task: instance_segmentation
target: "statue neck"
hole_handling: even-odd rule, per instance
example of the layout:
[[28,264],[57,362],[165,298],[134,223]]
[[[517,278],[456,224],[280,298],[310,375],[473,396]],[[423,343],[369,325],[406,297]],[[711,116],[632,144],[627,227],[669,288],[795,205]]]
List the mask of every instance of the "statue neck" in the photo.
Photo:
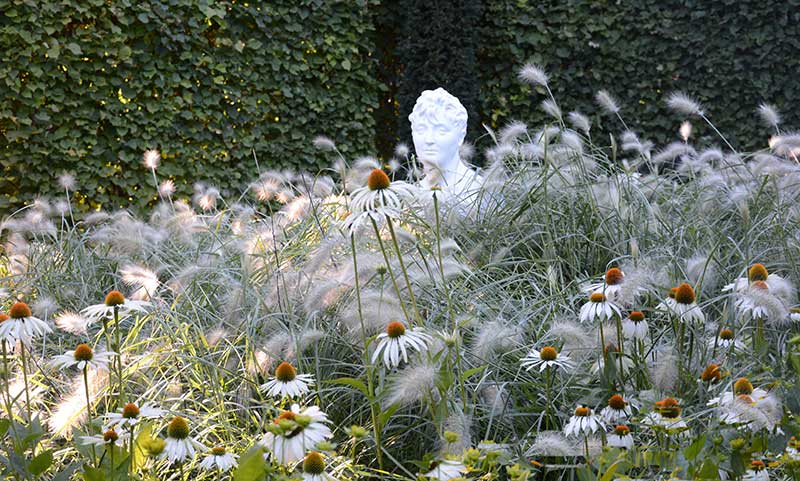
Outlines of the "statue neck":
[[455,157],[451,163],[450,161],[451,169],[439,169],[438,176],[439,178],[437,183],[439,186],[444,188],[449,187],[453,187],[465,180],[469,179],[473,171],[463,163],[457,153]]

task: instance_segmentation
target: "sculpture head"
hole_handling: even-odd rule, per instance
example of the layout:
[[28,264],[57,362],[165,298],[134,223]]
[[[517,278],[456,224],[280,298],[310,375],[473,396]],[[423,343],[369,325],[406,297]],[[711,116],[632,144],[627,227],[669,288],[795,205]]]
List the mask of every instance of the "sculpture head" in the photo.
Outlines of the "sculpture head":
[[458,151],[465,138],[467,122],[467,111],[458,99],[442,88],[423,91],[417,100],[409,119],[411,123],[414,147],[418,158],[426,168],[435,168],[442,172],[454,171],[459,168],[460,160]]

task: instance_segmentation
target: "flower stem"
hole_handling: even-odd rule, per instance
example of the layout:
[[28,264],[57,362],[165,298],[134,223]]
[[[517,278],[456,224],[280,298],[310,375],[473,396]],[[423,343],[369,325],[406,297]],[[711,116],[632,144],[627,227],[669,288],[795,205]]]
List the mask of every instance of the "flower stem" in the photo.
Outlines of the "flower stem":
[[387,222],[396,254],[404,277],[414,313],[417,321],[417,325],[422,325],[422,319],[416,302],[416,298],[413,291],[402,254],[400,249],[390,216],[386,216]]
[[[92,430],[92,419],[91,404],[88,383],[88,364],[84,366],[83,371],[84,390],[86,399],[87,423],[87,431]],[[91,445],[92,455],[92,463],[97,467],[97,458],[95,449],[94,444]]]
[[122,406],[124,398],[123,367],[122,369],[121,352],[120,327],[119,309],[117,305],[114,308],[114,323],[115,345],[113,350],[116,354],[117,367],[119,386],[117,402],[117,406]]
[[[385,247],[381,238],[379,229],[375,220],[371,218],[372,223],[386,266],[395,291],[398,297],[399,303],[407,322],[411,325],[411,318],[404,303],[401,301],[402,295],[388,257]],[[355,257],[355,251],[353,248],[353,254]]]
[[24,342],[20,343],[21,349],[21,357],[23,376],[25,392],[26,402],[26,406],[27,420],[30,422],[32,419],[32,414],[30,398],[29,389],[27,370],[26,351]]

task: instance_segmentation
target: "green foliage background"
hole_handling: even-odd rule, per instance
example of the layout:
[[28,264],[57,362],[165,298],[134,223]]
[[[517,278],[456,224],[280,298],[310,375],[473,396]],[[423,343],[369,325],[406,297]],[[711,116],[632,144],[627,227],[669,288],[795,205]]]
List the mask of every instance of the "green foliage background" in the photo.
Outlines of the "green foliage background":
[[[538,105],[544,96],[516,80],[516,70],[526,61],[538,62],[551,74],[554,93],[565,113],[576,108],[590,115],[600,127],[595,139],[620,130],[618,124],[600,121],[592,96],[604,87],[617,97],[628,124],[638,133],[659,143],[674,139],[681,119],[665,109],[664,97],[677,89],[696,97],[737,149],[762,148],[770,132],[756,123],[754,110],[762,100],[776,104],[789,125],[797,125],[800,112],[792,105],[800,96],[796,74],[800,65],[800,1],[721,0],[716,2],[641,0],[629,2],[495,0],[446,2],[421,0],[299,1],[253,2],[193,0],[132,1],[128,0],[0,0],[0,134],[5,140],[0,157],[0,212],[6,213],[39,195],[60,195],[56,177],[65,170],[76,174],[79,192],[72,198],[81,208],[127,206],[137,210],[155,199],[151,175],[140,163],[145,149],[158,147],[164,158],[158,174],[175,179],[181,197],[191,193],[191,182],[204,181],[236,194],[257,175],[256,157],[261,168],[321,168],[327,161],[310,143],[315,134],[329,134],[347,157],[377,153],[387,159],[396,141],[410,141],[405,120],[419,91],[441,83],[461,97],[471,114],[470,140],[482,135],[481,123],[497,128],[516,118],[533,124],[547,120]],[[711,135],[696,122],[697,136]]]
[[0,0],[0,132],[6,140],[1,152],[0,213],[36,196],[61,193],[56,178],[64,170],[73,172],[78,180],[78,199],[89,198],[88,205],[141,207],[156,198],[151,173],[140,164],[145,149],[160,148],[163,158],[158,175],[175,179],[180,194],[190,194],[193,181],[202,181],[237,192],[257,175],[254,153],[262,168],[319,167],[324,161],[309,140],[322,132],[335,138],[345,155],[372,150],[374,125],[373,114],[380,86],[374,77],[368,49],[372,26],[369,1],[212,2],[201,0],[132,1],[78,0],[74,1]]

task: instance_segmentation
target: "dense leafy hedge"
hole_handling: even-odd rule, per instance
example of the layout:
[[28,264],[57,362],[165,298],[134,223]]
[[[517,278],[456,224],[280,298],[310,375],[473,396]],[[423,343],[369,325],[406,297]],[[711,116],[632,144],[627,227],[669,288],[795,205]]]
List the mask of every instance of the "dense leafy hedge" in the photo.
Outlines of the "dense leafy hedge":
[[79,199],[86,196],[92,205],[141,207],[156,196],[150,172],[141,165],[143,151],[158,147],[164,156],[158,175],[175,179],[180,194],[190,194],[193,181],[204,181],[226,189],[255,178],[257,156],[262,168],[322,166],[324,160],[310,143],[314,135],[328,133],[346,154],[367,153],[373,150],[374,113],[379,89],[368,47],[372,32],[371,1],[294,0],[262,2],[213,2],[205,0],[112,1],[100,0],[60,1],[0,0],[0,132],[6,140],[0,159],[0,213],[38,194],[47,195],[62,192],[55,179],[63,171],[72,171],[78,179]]
[[[761,102],[774,103],[782,113],[786,123],[797,128],[800,118],[796,103],[800,95],[800,84],[796,79],[800,58],[800,35],[796,34],[800,19],[800,1],[721,0],[712,2],[688,0],[641,0],[634,2],[597,2],[586,0],[554,1],[501,0],[485,2],[480,34],[481,115],[487,124],[498,126],[511,119],[542,121],[545,117],[538,104],[546,97],[521,84],[512,74],[525,60],[540,63],[552,76],[552,85],[556,98],[564,99],[563,112],[579,108],[589,115],[598,111],[593,105],[593,96],[600,89],[607,89],[616,96],[629,126],[653,140],[675,140],[680,117],[666,110],[664,99],[672,91],[681,90],[699,99],[716,125],[726,134],[737,149],[764,148],[771,131],[765,127],[756,132],[755,110]],[[695,121],[698,135],[711,134]]]
[[[770,130],[754,131],[754,110],[763,100],[777,105],[788,125],[800,125],[800,112],[793,105],[800,96],[800,84],[795,79],[800,61],[800,36],[793,32],[800,23],[800,1],[721,0],[716,2],[643,0],[632,2],[498,0],[443,2],[362,0],[358,2],[313,0],[245,3],[198,0],[164,0],[147,2],[90,0],[51,2],[0,0],[0,132],[6,141],[0,156],[0,213],[38,195],[60,192],[54,178],[64,170],[77,174],[79,193],[74,200],[89,199],[91,204],[141,206],[155,198],[149,172],[139,164],[145,148],[159,148],[165,156],[158,174],[176,179],[181,194],[188,194],[195,179],[229,189],[256,176],[254,153],[262,166],[317,168],[325,160],[311,145],[310,139],[321,132],[333,136],[346,156],[378,152],[387,157],[396,140],[410,142],[406,118],[420,89],[444,85],[461,97],[471,114],[471,140],[481,134],[480,123],[497,127],[515,118],[535,123],[545,118],[538,104],[545,97],[517,81],[515,72],[524,61],[537,61],[551,73],[554,92],[565,112],[575,109],[596,115],[593,97],[598,89],[607,88],[619,99],[623,116],[637,132],[659,143],[674,138],[681,118],[665,110],[664,97],[675,89],[696,96],[738,149],[762,148]],[[594,122],[609,131],[619,131],[619,125],[595,115]],[[710,134],[696,122],[696,135]]]

